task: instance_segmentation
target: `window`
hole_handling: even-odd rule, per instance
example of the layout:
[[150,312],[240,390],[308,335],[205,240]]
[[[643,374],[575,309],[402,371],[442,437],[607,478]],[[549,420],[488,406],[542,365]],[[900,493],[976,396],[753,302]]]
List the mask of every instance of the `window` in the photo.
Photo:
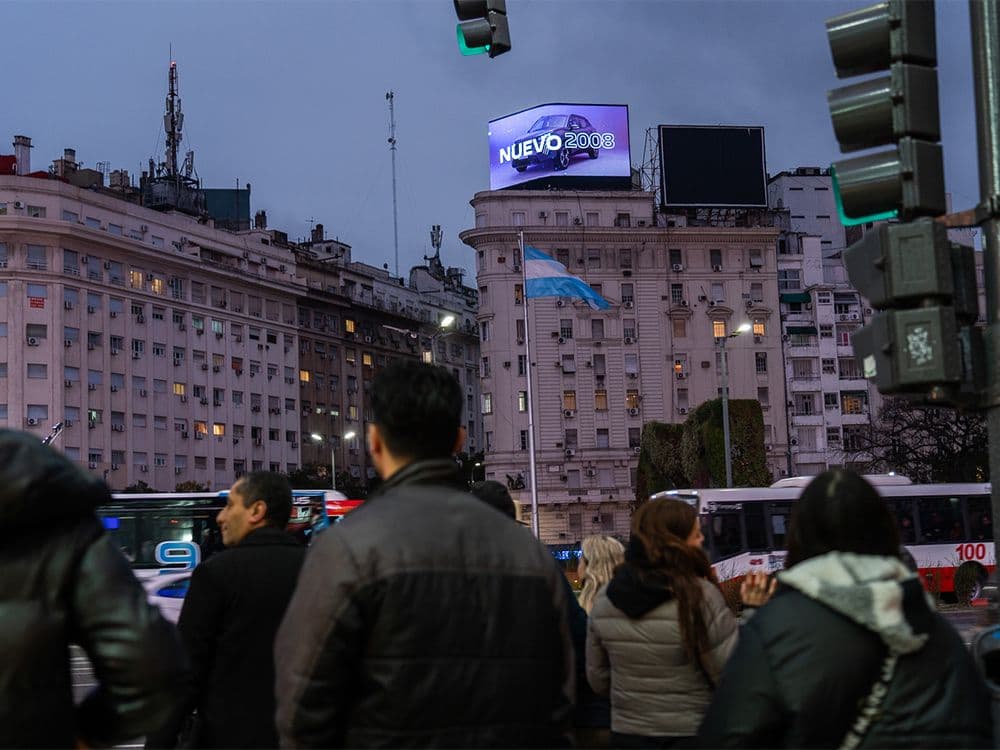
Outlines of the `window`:
[[571,319],[560,319],[559,337],[569,340],[573,338],[573,324]]
[[726,333],[726,325],[725,321],[721,320],[714,320],[712,324],[713,328],[713,336],[718,339],[719,338],[725,338],[727,334]]
[[675,305],[681,305],[684,301],[684,288],[682,283],[673,283],[670,285],[671,303]]
[[591,270],[597,270],[601,268],[601,251],[598,249],[589,249],[586,251],[587,259],[586,267]]
[[482,401],[482,412],[484,415],[493,414],[493,402],[491,393],[483,393],[481,397]]
[[832,325],[827,324],[825,325],[820,325],[819,329],[821,338],[833,338],[834,334]]
[[638,357],[636,353],[631,352],[624,355],[624,372],[630,376],[634,376],[638,374]]
[[586,212],[586,226],[594,227],[599,226],[599,212]]
[[668,259],[671,269],[675,267],[679,267],[683,268],[683,261],[682,250],[677,248],[668,249]]
[[606,358],[604,354],[594,354],[592,360],[594,373],[595,377],[604,377],[606,374]]
[[605,428],[598,428],[596,431],[596,435],[595,448],[610,448],[609,429]]
[[517,226],[524,226],[525,224],[526,215],[524,211],[513,211],[511,215],[512,219],[512,225]]
[[633,409],[639,408],[640,402],[638,389],[626,389],[626,408]]
[[836,361],[832,358],[822,358],[822,374],[836,374],[837,371],[836,366]]
[[30,379],[47,379],[47,364],[37,364],[27,363],[27,377]]
[[766,336],[766,326],[764,318],[754,318],[752,325],[752,332],[754,336]]
[[761,407],[765,409],[769,407],[769,387],[757,387],[757,399],[760,403]]
[[811,379],[815,377],[813,366],[814,359],[800,359],[792,359],[792,378],[796,380]]
[[682,338],[686,337],[686,320],[683,318],[674,318],[672,321],[672,330],[674,338]]
[[709,255],[710,265],[713,270],[722,268],[722,253],[721,249],[709,249]]
[[837,393],[824,393],[824,409],[829,410],[836,410],[839,406],[839,398]]
[[490,337],[490,321],[482,321],[480,324],[480,335],[481,341],[485,342],[489,341]]
[[517,282],[514,286],[514,301],[515,305],[522,305],[524,298],[524,291],[523,284]]
[[630,283],[621,285],[621,300],[623,304],[630,304],[634,303],[634,285]]
[[749,267],[759,269],[764,266],[762,253],[760,249],[749,249]]
[[634,340],[637,338],[636,333],[636,324],[635,319],[623,319],[623,337],[626,339],[630,339]]
[[720,282],[715,282],[711,284],[711,302],[714,304],[722,304],[725,300],[725,291],[724,284]]
[[750,298],[753,303],[763,303],[763,283],[751,283]]
[[577,407],[576,394],[576,390],[563,390],[563,409],[575,411]]
[[519,444],[520,450],[524,451],[528,450],[529,442],[528,430],[519,430]]
[[630,215],[629,213],[618,213],[615,220],[614,225],[617,227],[623,227],[628,228],[631,226]]
[[568,212],[562,211],[555,211],[555,222],[556,226],[561,226],[563,227],[568,226],[568,220],[569,216]]
[[839,427],[828,427],[826,430],[826,439],[828,445],[835,443],[839,445],[841,441],[841,431]]
[[851,392],[846,391],[841,393],[841,409],[843,414],[863,414],[867,412],[867,393],[863,391]]
[[839,379],[859,379],[863,376],[856,360],[852,357],[838,358]]
[[767,374],[767,352],[755,352],[755,370],[757,374]]
[[145,348],[145,341],[138,339],[132,339],[131,346],[133,354],[139,355],[140,356],[144,354]]
[[186,384],[179,382],[173,382],[173,394],[180,396],[185,396],[186,392]]
[[816,407],[814,394],[808,393],[798,393],[794,395],[794,414],[797,416],[810,416],[816,414]]
[[518,404],[518,411],[522,413],[527,411],[527,391],[523,390],[519,390],[517,398]]
[[607,389],[595,389],[595,411],[607,411],[608,409]]
[[619,268],[624,269],[632,269],[632,256],[631,249],[627,248],[621,248],[618,253],[619,261]]
[[34,270],[45,270],[48,268],[47,257],[47,247],[40,245],[27,244],[26,247],[26,268]]
[[604,337],[604,320],[599,318],[591,318],[591,335],[594,340],[602,340]]
[[785,269],[783,270],[778,270],[778,285],[779,291],[789,291],[801,289],[800,270],[796,269]]
[[517,356],[517,372],[518,376],[524,376],[527,370],[526,361],[526,356],[522,354]]
[[571,354],[565,354],[561,356],[562,370],[564,374],[571,374],[576,372],[575,357]]

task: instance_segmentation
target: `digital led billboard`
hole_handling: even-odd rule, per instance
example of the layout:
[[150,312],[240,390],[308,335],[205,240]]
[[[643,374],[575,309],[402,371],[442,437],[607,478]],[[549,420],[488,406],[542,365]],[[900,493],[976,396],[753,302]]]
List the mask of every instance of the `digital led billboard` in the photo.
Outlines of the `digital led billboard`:
[[664,207],[767,207],[764,136],[764,128],[757,126],[746,127],[732,126],[684,126],[660,125],[659,130],[661,176],[661,202]]
[[631,184],[628,114],[627,105],[563,104],[553,103],[538,106],[493,120],[489,122],[490,187],[494,190],[516,187],[523,189],[541,189],[552,187],[587,189],[628,189]]

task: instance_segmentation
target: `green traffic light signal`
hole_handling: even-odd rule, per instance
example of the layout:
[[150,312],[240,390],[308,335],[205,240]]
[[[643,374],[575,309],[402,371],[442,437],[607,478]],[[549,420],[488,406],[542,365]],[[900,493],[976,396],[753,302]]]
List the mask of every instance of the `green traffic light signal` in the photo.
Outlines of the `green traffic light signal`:
[[873,222],[893,219],[897,218],[899,214],[899,210],[894,210],[858,217],[850,217],[845,212],[841,190],[837,175],[835,164],[831,164],[830,171],[833,192],[838,213],[841,223],[845,226],[851,226]]
[[477,46],[471,47],[467,45],[463,28],[463,24],[459,23],[456,28],[458,44],[460,53],[465,56],[469,56],[488,53],[490,49],[490,45]]

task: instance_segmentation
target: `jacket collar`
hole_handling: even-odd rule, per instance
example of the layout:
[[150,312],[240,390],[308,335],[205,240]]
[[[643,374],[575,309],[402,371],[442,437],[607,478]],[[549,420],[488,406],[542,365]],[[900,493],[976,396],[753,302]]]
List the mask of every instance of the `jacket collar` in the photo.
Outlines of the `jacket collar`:
[[442,485],[465,491],[467,488],[460,466],[451,458],[420,460],[414,461],[399,470],[382,484],[370,500],[379,497],[398,487],[418,485]]
[[252,531],[238,544],[234,547],[259,546],[302,546],[299,541],[281,529],[271,526],[265,526]]

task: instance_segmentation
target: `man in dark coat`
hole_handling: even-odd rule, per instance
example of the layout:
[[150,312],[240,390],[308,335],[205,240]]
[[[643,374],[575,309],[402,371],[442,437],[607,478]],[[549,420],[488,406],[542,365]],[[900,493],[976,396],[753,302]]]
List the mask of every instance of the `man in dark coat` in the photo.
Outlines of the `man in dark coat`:
[[[217,516],[225,549],[196,568],[177,624],[193,665],[193,678],[185,708],[198,710],[190,743],[200,747],[250,748],[276,746],[273,646],[276,631],[292,594],[306,549],[284,531],[291,512],[291,490],[287,481],[279,475],[256,471],[238,480],[230,490],[226,507]],[[147,746],[173,746],[182,727],[183,715],[179,715],[151,739]]]
[[483,503],[470,501],[460,469],[452,457],[465,439],[461,422],[464,397],[456,380],[445,369],[415,362],[389,366],[376,376],[372,398],[374,421],[368,425],[368,444],[374,466],[385,481],[378,492],[313,543],[276,643],[278,726],[284,747],[551,747],[565,743],[572,708],[573,659],[566,618],[566,592],[549,552],[527,531]]
[[[106,533],[93,510],[111,499],[106,485],[31,435],[0,429],[0,747],[71,747],[78,742],[92,746],[111,746],[142,735],[162,722],[172,709],[185,667],[182,649],[173,628],[148,601],[125,558]],[[74,706],[68,648],[72,642],[82,646],[93,665],[98,684],[78,706]]]

